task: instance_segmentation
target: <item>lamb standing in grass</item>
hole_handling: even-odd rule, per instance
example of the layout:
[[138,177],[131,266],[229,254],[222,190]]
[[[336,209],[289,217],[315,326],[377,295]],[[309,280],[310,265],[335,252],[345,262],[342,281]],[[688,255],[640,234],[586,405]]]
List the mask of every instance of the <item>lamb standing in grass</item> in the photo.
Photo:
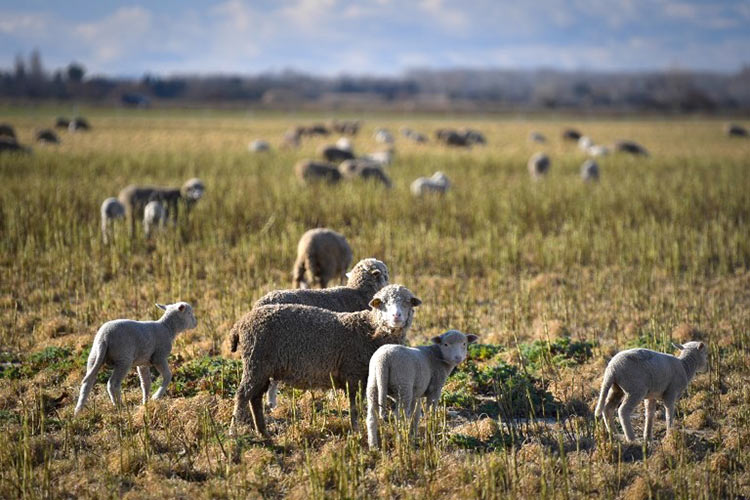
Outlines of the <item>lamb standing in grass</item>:
[[296,260],[293,269],[293,288],[306,288],[314,284],[325,289],[329,281],[338,278],[343,283],[346,278],[345,274],[352,261],[352,251],[344,236],[332,230],[325,228],[317,228],[306,231],[298,243]]
[[[318,307],[336,312],[354,312],[368,309],[370,301],[379,290],[388,284],[389,278],[387,266],[382,262],[373,258],[360,260],[347,275],[348,280],[346,286],[342,286],[319,290],[310,289],[296,290],[279,290],[270,292],[257,301],[253,307],[275,304],[297,304]],[[278,390],[278,383],[272,379],[268,392],[268,402],[270,408],[275,408]],[[234,330],[231,339],[231,351],[236,352],[239,341],[239,335]]]
[[702,371],[707,367],[707,350],[704,343],[693,341],[683,345],[673,344],[675,348],[681,350],[679,357],[646,349],[632,349],[620,352],[611,359],[606,368],[598,402],[595,411],[596,418],[604,414],[604,422],[608,432],[613,433],[612,415],[619,404],[619,419],[628,442],[635,439],[630,418],[632,412],[641,401],[645,400],[644,442],[649,440],[653,423],[656,400],[661,400],[665,406],[667,433],[673,427],[675,403],[697,372]]
[[[236,395],[234,414],[231,429],[235,432],[235,425],[249,423],[253,414],[256,431],[267,434],[263,412],[262,398],[272,378],[300,389],[330,389],[332,384],[337,388],[348,390],[350,402],[350,417],[353,428],[358,428],[356,401],[357,393],[366,386],[370,358],[379,347],[386,344],[403,343],[413,320],[414,308],[421,304],[421,300],[405,287],[398,285],[388,285],[377,292],[369,304],[372,309],[350,313],[338,313],[314,307],[299,305],[272,305],[255,307],[233,326],[233,331],[241,336],[243,373]],[[252,407],[249,413],[248,402]]]
[[415,196],[421,196],[427,193],[435,193],[442,194],[450,190],[451,184],[446,175],[443,172],[437,171],[430,178],[422,177],[417,178],[410,186],[411,193]]
[[109,243],[109,235],[111,227],[115,220],[125,217],[125,208],[114,196],[109,198],[105,199],[101,206],[100,213],[101,211],[101,231],[104,244]]
[[529,172],[533,179],[537,180],[541,178],[548,173],[550,166],[550,161],[549,157],[545,154],[540,152],[536,152],[528,161],[527,166]]
[[98,371],[104,363],[114,366],[108,382],[107,389],[112,403],[118,408],[121,404],[121,384],[131,367],[136,365],[141,384],[144,405],[150,393],[151,378],[149,366],[154,366],[163,377],[162,385],[152,398],[159,399],[164,395],[171,380],[171,373],[167,362],[175,336],[182,331],[195,328],[197,324],[191,305],[185,302],[166,305],[155,304],[166,312],[156,321],[138,321],[123,319],[110,321],[101,326],[96,335],[88,358],[86,375],[83,380],[78,401],[74,413],[78,414],[83,407],[94,385]]
[[152,200],[145,205],[144,212],[144,216],[143,223],[145,236],[147,239],[151,238],[153,231],[157,228],[163,227],[166,216],[165,208],[160,201]]
[[367,420],[368,441],[370,448],[378,448],[378,414],[384,419],[387,407],[387,395],[396,393],[398,404],[398,417],[403,412],[407,418],[411,418],[412,434],[416,433],[422,409],[418,404],[418,398],[425,397],[429,408],[435,409],[440,397],[443,385],[454,368],[467,358],[467,345],[476,341],[478,337],[455,330],[449,330],[441,335],[431,338],[432,344],[423,346],[411,347],[400,345],[384,345],[377,350],[370,359],[367,389]]
[[588,159],[582,165],[580,174],[582,179],[587,182],[592,181],[599,181],[599,166],[594,160]]

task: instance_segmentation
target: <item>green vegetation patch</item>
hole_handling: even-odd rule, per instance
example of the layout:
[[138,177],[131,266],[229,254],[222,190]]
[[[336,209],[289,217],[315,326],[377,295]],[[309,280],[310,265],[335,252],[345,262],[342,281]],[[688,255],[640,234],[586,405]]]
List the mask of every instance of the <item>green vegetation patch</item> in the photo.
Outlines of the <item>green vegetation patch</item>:
[[590,359],[593,353],[592,349],[595,345],[595,342],[585,340],[581,341],[573,340],[566,335],[551,342],[544,340],[536,340],[530,343],[521,344],[519,347],[521,354],[529,367],[536,370],[546,364],[550,364],[556,366],[571,366],[584,363]]
[[181,365],[174,371],[170,391],[176,396],[188,397],[196,395],[199,391],[203,391],[224,397],[232,397],[235,393],[240,380],[242,370],[240,361],[225,358],[218,356],[205,356],[188,361]]

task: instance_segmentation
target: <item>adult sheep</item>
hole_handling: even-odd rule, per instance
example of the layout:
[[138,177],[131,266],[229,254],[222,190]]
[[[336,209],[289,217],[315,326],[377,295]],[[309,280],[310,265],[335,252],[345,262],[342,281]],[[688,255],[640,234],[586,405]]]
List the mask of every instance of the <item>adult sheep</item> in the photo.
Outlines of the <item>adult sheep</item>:
[[527,167],[530,174],[536,181],[548,173],[550,166],[550,159],[546,154],[541,152],[537,152],[530,158],[527,164]]
[[59,138],[55,132],[49,129],[44,129],[39,131],[35,134],[35,138],[37,142],[41,143],[50,144],[59,144],[60,142]]
[[292,283],[294,288],[307,288],[315,285],[325,289],[329,281],[336,279],[345,280],[345,274],[352,260],[352,250],[345,238],[342,234],[326,228],[317,228],[306,231],[298,241],[297,254],[292,273],[293,278]]
[[294,168],[295,174],[299,181],[304,184],[310,184],[319,181],[324,181],[330,184],[338,183],[341,179],[341,175],[336,166],[329,163],[317,162],[310,160],[301,160],[296,163]]
[[355,157],[352,151],[350,150],[340,148],[335,145],[332,145],[323,145],[318,148],[318,154],[326,160],[326,161],[334,163],[338,163],[345,160],[352,159]]
[[393,186],[391,180],[380,165],[363,159],[353,159],[342,162],[339,166],[339,171],[345,179],[355,179],[372,180],[380,183],[389,189]]
[[748,133],[747,129],[741,125],[732,123],[725,125],[725,132],[727,136],[732,137],[747,137]]
[[421,196],[428,193],[444,194],[450,189],[451,184],[447,176],[442,172],[439,171],[434,173],[431,177],[418,177],[410,186],[410,191],[415,196]]
[[638,156],[649,156],[648,151],[641,145],[633,141],[627,140],[620,140],[615,143],[614,147],[616,151],[621,152],[627,153]]
[[413,320],[414,308],[422,303],[411,291],[400,285],[388,285],[377,292],[370,302],[370,309],[352,313],[339,313],[303,305],[268,305],[254,308],[233,326],[233,331],[241,337],[243,372],[236,394],[234,412],[230,432],[236,434],[236,424],[251,424],[251,414],[257,433],[267,435],[263,411],[262,399],[269,386],[271,378],[300,389],[327,389],[333,387],[349,391],[351,427],[358,429],[356,397],[367,383],[369,361],[373,353],[382,345],[403,343]]
[[16,139],[16,135],[15,130],[13,126],[7,123],[0,123],[0,137],[6,137],[14,139]]

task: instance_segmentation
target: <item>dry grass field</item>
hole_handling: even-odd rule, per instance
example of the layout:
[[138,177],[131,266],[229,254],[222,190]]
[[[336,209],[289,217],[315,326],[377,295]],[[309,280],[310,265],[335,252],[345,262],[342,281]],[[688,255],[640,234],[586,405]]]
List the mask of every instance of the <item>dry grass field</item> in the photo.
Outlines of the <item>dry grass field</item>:
[[[86,110],[93,128],[89,133],[63,134],[60,146],[35,146],[31,156],[0,155],[0,498],[244,498],[248,497],[335,498],[395,497],[402,498],[750,498],[750,141],[724,137],[720,120],[694,120],[368,116],[353,145],[362,153],[376,150],[373,128],[408,126],[428,134],[443,126],[473,126],[486,134],[489,145],[463,151],[396,140],[396,161],[388,169],[395,188],[353,182],[334,186],[300,187],[291,172],[296,159],[313,156],[318,145],[337,139],[306,139],[299,150],[279,150],[281,135],[292,124],[325,120],[328,116],[260,115],[237,112]],[[269,419],[270,442],[250,432],[235,439],[227,435],[241,363],[229,350],[228,329],[264,292],[289,286],[297,239],[307,228],[326,226],[346,234],[357,259],[374,256],[388,264],[393,282],[406,285],[422,299],[408,340],[415,346],[451,327],[479,335],[481,343],[445,384],[442,411],[422,424],[416,444],[407,442],[403,428],[385,426],[383,451],[368,451],[365,436],[350,430],[347,401],[343,392],[301,392],[284,386]],[[677,430],[666,438],[663,411],[657,412],[656,437],[646,446],[625,443],[621,433],[610,439],[592,414],[606,361],[618,350],[638,345],[672,353],[670,341],[704,340],[710,347],[710,370],[696,377],[678,404]],[[135,369],[124,382],[125,409],[118,414],[107,398],[105,368],[84,411],[73,419],[73,409],[93,336],[101,323],[114,318],[155,319],[160,313],[153,302],[191,301],[199,327],[178,336],[170,360],[174,378],[167,398],[142,406]],[[98,206],[129,183],[175,185],[195,175],[205,181],[208,191],[191,215],[149,242],[140,234],[131,243],[121,222],[113,245],[101,244]],[[641,143],[652,153],[648,159],[618,154],[600,159],[601,182],[584,185],[578,173],[585,154],[559,137],[566,126],[575,126],[601,144],[628,137]],[[31,143],[34,129],[52,125],[59,109],[5,108],[1,119],[15,125],[21,142]],[[442,169],[455,185],[445,197],[412,198],[410,181]],[[549,152],[553,163],[547,179],[533,183],[526,170],[527,158],[537,150]],[[274,149],[266,154],[248,153],[247,142],[266,137]],[[546,146],[526,142],[532,129],[548,135]],[[643,421],[640,409],[633,421],[639,437]]]

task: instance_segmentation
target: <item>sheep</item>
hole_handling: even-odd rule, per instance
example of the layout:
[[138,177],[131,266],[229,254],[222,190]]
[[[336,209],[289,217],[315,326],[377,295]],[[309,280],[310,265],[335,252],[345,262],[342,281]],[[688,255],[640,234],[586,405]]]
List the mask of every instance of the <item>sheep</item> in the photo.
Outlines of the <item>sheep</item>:
[[[233,329],[241,338],[243,365],[243,373],[235,398],[235,406],[230,432],[235,433],[237,424],[249,423],[252,414],[256,431],[263,435],[267,435],[262,406],[263,393],[267,390],[271,378],[301,389],[328,388],[332,386],[348,391],[350,402],[350,418],[353,429],[358,429],[356,400],[359,393],[366,386],[370,356],[382,345],[404,342],[414,316],[414,308],[422,303],[411,291],[400,285],[388,285],[377,292],[369,303],[370,309],[351,313],[339,313],[304,305],[270,305],[255,307],[234,325]],[[252,408],[248,413],[248,401]]]
[[345,137],[340,137],[335,144],[336,147],[342,151],[353,152],[353,146],[352,142],[349,138]]
[[82,117],[77,117],[69,122],[68,129],[69,132],[86,131],[90,130],[90,125],[86,119]]
[[0,123],[0,137],[6,137],[14,139],[18,138],[16,136],[15,130],[13,126],[7,123]]
[[540,179],[548,173],[550,166],[550,159],[546,154],[541,152],[537,152],[530,158],[527,164],[527,167],[531,176],[536,180]]
[[465,128],[458,131],[458,134],[464,137],[467,144],[479,144],[483,145],[486,144],[486,139],[482,133],[476,130],[468,128]]
[[343,282],[345,278],[345,274],[352,260],[352,251],[345,237],[341,234],[326,228],[315,228],[305,232],[299,240],[297,248],[297,256],[293,268],[293,288],[307,288],[311,285],[317,285],[321,288],[325,288],[330,280],[338,278]]
[[581,177],[584,181],[599,181],[599,166],[594,160],[588,159],[582,164],[580,173]]
[[727,136],[732,137],[748,137],[748,132],[746,128],[738,124],[730,123],[725,126],[725,132]]
[[394,150],[391,148],[385,150],[371,153],[363,156],[360,159],[383,166],[391,165],[394,155]]
[[37,132],[35,136],[37,142],[51,144],[59,144],[60,141],[59,138],[55,132],[49,129],[44,129]]
[[334,119],[329,122],[329,128],[337,133],[351,135],[353,136],[357,134],[360,126],[360,122],[355,120],[350,121],[346,120],[340,121]]
[[416,143],[424,143],[428,142],[427,136],[412,129],[407,127],[401,127],[400,132],[403,136],[412,141]]
[[341,149],[334,145],[321,145],[318,149],[318,154],[324,158],[328,162],[338,163],[345,160],[352,159],[356,156],[351,152],[353,151]]
[[467,137],[452,129],[438,129],[435,133],[436,139],[444,144],[449,146],[466,147],[470,147],[470,143]]
[[104,244],[108,244],[109,240],[109,234],[111,226],[116,219],[125,218],[125,206],[116,199],[118,198],[110,197],[103,201],[100,211],[101,213],[101,230],[103,242]]
[[588,155],[595,157],[608,156],[610,151],[608,147],[603,145],[591,145],[586,151]]
[[528,138],[529,142],[540,143],[546,143],[547,139],[544,135],[538,132],[532,131],[531,133],[530,131]]
[[248,144],[248,150],[251,152],[265,152],[270,150],[270,145],[267,141],[263,140],[254,140]]
[[165,312],[158,321],[140,321],[121,319],[106,322],[98,330],[88,357],[86,374],[82,382],[79,398],[74,411],[75,416],[81,411],[95,383],[97,374],[104,363],[113,366],[113,371],[106,386],[113,405],[121,407],[121,384],[131,367],[136,365],[141,384],[143,405],[148,401],[151,382],[150,366],[154,366],[162,377],[162,385],[153,396],[155,400],[163,397],[171,380],[171,374],[168,364],[168,357],[171,351],[173,341],[178,333],[195,328],[197,324],[191,305],[185,301],[167,305],[155,304]]
[[386,129],[382,128],[378,128],[375,132],[374,137],[377,142],[385,144],[393,144],[394,139],[391,133]]
[[60,116],[56,118],[55,124],[55,128],[61,128],[66,129],[69,127],[70,121],[69,119],[65,117]]
[[649,156],[648,151],[644,147],[637,143],[633,141],[625,140],[621,140],[616,142],[614,147],[616,151],[621,152],[629,153],[634,155]]
[[[360,260],[347,275],[347,285],[319,290],[279,290],[270,292],[255,302],[254,307],[273,304],[298,304],[318,307],[336,312],[354,312],[367,309],[370,301],[376,292],[388,284],[389,278],[388,269],[384,263],[374,258]],[[278,389],[278,381],[272,380],[269,385],[268,396],[269,407],[275,409]],[[231,337],[231,351],[236,353],[240,337],[236,334]]]
[[[190,211],[193,207],[203,196],[205,192],[205,184],[198,178],[191,178],[184,183],[180,189],[181,198],[186,202],[186,208]],[[176,212],[175,214],[175,220],[176,218]]]
[[595,145],[594,141],[589,137],[587,136],[581,136],[579,139],[577,144],[579,149],[585,152],[586,151],[591,147]]
[[30,148],[19,143],[17,141],[14,137],[0,136],[0,153],[6,152],[28,154],[32,152]]
[[373,180],[382,183],[385,187],[390,189],[392,186],[391,180],[379,164],[375,164],[369,161],[359,159],[357,160],[346,160],[340,164],[338,168],[343,178],[350,179],[359,178],[365,180]]
[[332,164],[317,162],[310,160],[300,160],[294,167],[295,173],[299,181],[304,184],[309,184],[318,181],[325,181],[330,184],[335,184],[341,180],[341,175],[336,166]]
[[293,127],[285,132],[283,137],[282,146],[288,148],[295,148],[299,147],[301,138],[301,131],[300,127]]
[[152,236],[154,229],[163,227],[166,217],[166,212],[162,203],[156,199],[148,202],[144,208],[143,224],[145,237],[148,239]]
[[165,210],[165,220],[170,218],[173,222],[177,222],[180,200],[184,202],[189,212],[205,192],[205,185],[199,178],[191,178],[184,183],[181,188],[173,188],[146,186],[130,185],[122,189],[118,195],[119,201],[125,206],[130,234],[134,236],[135,228],[135,220],[138,218],[142,219],[145,205],[150,201],[157,200],[163,203]]
[[422,397],[426,397],[428,409],[436,409],[444,383],[455,367],[466,359],[468,344],[476,342],[478,336],[471,334],[465,334],[457,330],[449,330],[444,333],[431,339],[432,344],[415,347],[409,347],[401,345],[384,345],[378,348],[370,359],[366,392],[368,445],[371,449],[379,447],[378,438],[378,409],[381,418],[385,418],[388,394],[396,394],[398,403],[398,418],[403,412],[411,421],[411,433],[415,436],[421,414],[421,408],[417,400]]
[[442,172],[438,171],[428,178],[424,177],[420,177],[413,181],[409,188],[414,196],[421,196],[427,193],[435,193],[442,194],[447,192],[452,185],[446,175]]
[[570,129],[566,129],[562,132],[562,136],[563,140],[573,141],[577,141],[576,142],[580,139],[582,135],[579,131],[575,129],[569,128]]
[[697,372],[702,371],[707,367],[707,348],[703,342],[692,341],[683,345],[673,344],[676,349],[682,351],[678,357],[668,354],[640,348],[623,351],[615,355],[606,367],[598,401],[595,411],[595,417],[604,416],[605,426],[608,432],[613,433],[613,413],[619,404],[618,416],[627,441],[631,443],[635,439],[630,418],[633,410],[641,401],[645,399],[645,411],[644,442],[649,440],[654,417],[656,400],[661,400],[665,406],[667,433],[671,430],[674,421],[675,403]]

